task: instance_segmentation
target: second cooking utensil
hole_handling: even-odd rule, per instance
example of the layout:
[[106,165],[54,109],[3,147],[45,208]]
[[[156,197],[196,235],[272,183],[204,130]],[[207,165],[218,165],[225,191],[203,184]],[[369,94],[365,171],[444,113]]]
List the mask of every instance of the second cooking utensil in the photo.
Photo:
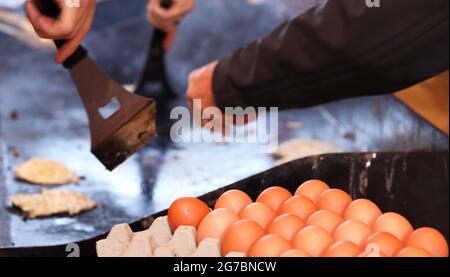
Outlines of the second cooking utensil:
[[[136,89],[136,93],[143,96],[152,98],[157,100],[158,104],[158,110],[159,118],[167,114],[166,109],[171,100],[175,99],[176,95],[173,91],[168,81],[165,64],[165,58],[166,50],[164,47],[165,41],[168,37],[168,34],[161,30],[155,28],[152,36],[150,39],[145,67],[139,80],[138,81]],[[172,4],[172,0],[161,0],[161,7],[168,9]]]

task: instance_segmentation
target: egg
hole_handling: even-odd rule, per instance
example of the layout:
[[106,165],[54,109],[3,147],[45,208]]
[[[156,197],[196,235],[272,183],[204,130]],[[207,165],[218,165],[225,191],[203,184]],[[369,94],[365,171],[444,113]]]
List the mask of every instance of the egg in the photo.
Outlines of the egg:
[[397,237],[400,241],[404,242],[409,235],[413,232],[413,227],[406,218],[399,214],[394,212],[390,212],[382,215],[376,220],[373,226],[373,230],[376,232],[387,232],[392,234]]
[[328,210],[319,210],[312,214],[307,220],[307,225],[314,225],[320,227],[324,229],[331,234],[335,231],[335,230],[344,220],[342,217],[335,213]]
[[322,228],[317,226],[308,226],[301,230],[294,238],[292,242],[295,248],[302,250],[314,257],[320,257],[321,253],[327,249],[334,241],[331,235],[326,231]]
[[221,240],[229,226],[233,223],[239,220],[239,218],[236,214],[229,210],[224,208],[220,208],[212,211],[204,217],[199,226],[197,230],[197,245],[206,238],[210,238],[217,239]]
[[334,212],[339,215],[342,216],[344,212],[348,205],[352,202],[352,198],[345,192],[339,189],[331,189],[322,193],[317,203],[318,210],[328,210]]
[[357,220],[362,222],[371,227],[374,223],[378,217],[382,215],[381,211],[376,204],[369,200],[365,199],[359,199],[352,202],[346,209],[344,214],[344,218],[348,220],[349,219]]
[[272,210],[277,211],[284,202],[288,199],[292,197],[292,195],[289,191],[284,188],[280,187],[272,187],[263,191],[258,197],[256,201],[257,202],[263,203],[270,207]]
[[229,190],[221,195],[216,202],[215,207],[215,209],[224,208],[228,209],[238,215],[244,208],[253,202],[251,198],[244,192],[240,190]]
[[280,214],[293,214],[305,220],[313,213],[318,210],[317,209],[317,208],[313,202],[308,198],[304,196],[299,195],[293,197],[289,199],[285,202],[283,204],[279,209],[278,212]]
[[379,247],[375,244],[369,244],[365,247],[367,248],[362,253],[357,256],[360,257],[366,257],[377,258],[386,257],[386,255],[380,251]]
[[301,195],[307,197],[313,201],[315,204],[319,199],[321,194],[327,190],[331,189],[330,188],[327,184],[322,181],[318,180],[309,180],[300,185],[298,189],[296,190],[295,195]]
[[281,254],[279,257],[312,257],[307,253],[299,249],[291,249]]
[[372,234],[367,240],[366,245],[368,244],[372,244],[377,245],[377,246],[381,252],[385,254],[385,256],[389,257],[393,257],[403,246],[402,242],[396,237],[393,235],[389,233],[383,232],[379,232]]
[[337,241],[347,241],[352,242],[360,247],[364,247],[367,239],[372,233],[372,229],[363,223],[355,220],[347,220],[337,227],[333,234],[334,239]]
[[363,249],[357,245],[351,242],[347,241],[337,241],[330,246],[322,253],[322,257],[356,257],[361,253],[363,252]]
[[292,214],[283,214],[274,219],[269,225],[266,230],[268,234],[274,234],[284,238],[290,242],[296,234],[302,229],[306,226],[305,222],[300,218]]
[[272,234],[268,234],[259,239],[252,247],[249,256],[252,257],[277,257],[286,251],[293,248],[292,244],[287,240],[279,236]]
[[433,228],[428,227],[424,227],[416,230],[409,235],[405,243],[406,246],[410,246],[422,248],[430,253],[435,257],[448,257],[449,254],[447,241],[443,235],[437,230]]
[[264,231],[256,222],[249,220],[243,219],[245,220],[240,220],[230,225],[223,238],[222,245],[222,255],[225,256],[230,252],[238,252],[245,253],[248,255],[251,248],[255,242],[265,235]]
[[270,208],[270,207],[263,203],[257,202],[256,202],[249,205],[240,212],[239,217],[242,219],[246,219],[254,221],[260,225],[264,230],[269,224],[277,215],[277,213]]
[[429,252],[424,249],[417,247],[413,247],[409,246],[399,251],[399,253],[397,253],[396,257],[412,258],[423,257],[433,257]]
[[197,228],[202,220],[211,210],[204,202],[196,198],[190,197],[183,197],[185,198],[180,198],[173,202],[169,208],[168,213],[168,220],[170,226],[173,232],[180,226],[192,226]]

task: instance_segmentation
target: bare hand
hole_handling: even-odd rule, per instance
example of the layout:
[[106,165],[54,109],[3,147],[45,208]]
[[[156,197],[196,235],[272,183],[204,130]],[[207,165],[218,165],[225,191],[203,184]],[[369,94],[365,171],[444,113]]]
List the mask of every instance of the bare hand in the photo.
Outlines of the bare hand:
[[149,0],[148,7],[148,19],[151,24],[155,27],[168,33],[174,32],[179,22],[194,8],[195,4],[195,0],[172,0],[172,6],[168,9],[161,7],[161,0]]
[[[194,71],[189,76],[187,93],[188,103],[193,114],[202,114],[208,107],[216,107],[216,104],[213,92],[213,76],[219,61],[215,61]],[[221,118],[218,118],[202,119],[202,126],[212,121],[217,125],[221,125],[222,130],[225,134],[228,127],[225,123],[230,122],[237,125],[246,124],[256,119],[256,114],[245,114],[244,116],[234,115],[227,115],[222,112]],[[200,105],[193,105],[193,100],[200,100]],[[220,123],[216,120],[220,119]]]
[[96,0],[79,0],[80,4],[79,7],[68,7],[66,0],[53,0],[57,3],[61,10],[59,17],[55,19],[43,15],[32,1],[28,0],[25,4],[25,8],[27,15],[37,34],[42,38],[49,39],[66,40],[67,42],[59,49],[55,59],[57,63],[62,63],[73,54],[89,31],[91,27],[95,13],[96,4]]
[[189,75],[188,84],[187,96],[189,105],[190,105],[191,109],[194,108],[192,104],[194,100],[200,100],[200,106],[195,108],[200,108],[200,112],[209,107],[215,107],[216,105],[215,100],[213,95],[212,84],[212,80],[215,69],[218,63],[219,62],[215,61],[205,66],[195,70]]

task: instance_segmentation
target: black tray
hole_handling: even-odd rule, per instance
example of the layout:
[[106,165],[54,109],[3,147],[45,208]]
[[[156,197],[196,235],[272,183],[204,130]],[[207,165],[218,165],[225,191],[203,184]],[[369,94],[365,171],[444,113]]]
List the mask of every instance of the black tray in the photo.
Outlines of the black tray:
[[[307,180],[315,178],[325,180],[331,187],[342,189],[350,193],[354,199],[364,197],[370,199],[379,205],[383,212],[392,211],[400,213],[408,218],[415,228],[426,226],[434,227],[441,231],[448,240],[449,236],[449,183],[448,168],[449,154],[447,150],[438,152],[382,153],[337,154],[317,156],[298,160],[275,168],[251,177],[224,188],[212,192],[200,197],[212,207],[219,196],[228,189],[240,189],[245,191],[254,199],[266,188],[277,185],[282,186],[294,192],[301,183]],[[66,245],[48,247],[0,249],[0,256],[67,256]],[[82,257],[96,257],[95,246],[95,241],[104,238],[106,234],[87,240],[77,242]],[[148,228],[156,217],[164,215],[168,212],[164,211],[131,224],[133,231],[140,231]]]

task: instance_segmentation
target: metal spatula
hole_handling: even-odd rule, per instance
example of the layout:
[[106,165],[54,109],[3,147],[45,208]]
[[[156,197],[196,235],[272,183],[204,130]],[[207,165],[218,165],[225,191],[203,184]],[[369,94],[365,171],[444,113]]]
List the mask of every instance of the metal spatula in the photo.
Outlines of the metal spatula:
[[[161,30],[155,28],[149,42],[149,46],[145,66],[139,79],[138,80],[135,93],[146,97],[150,97],[157,100],[158,104],[158,121],[167,121],[169,105],[171,101],[175,99],[176,95],[168,81],[165,60],[166,49],[164,49],[164,43],[168,36],[168,34]],[[161,0],[161,7],[168,9],[172,4],[172,0]]]
[[[87,50],[80,46],[73,55],[64,62],[64,66],[68,69],[77,88],[88,115],[91,135],[91,151],[103,164],[108,170],[112,170],[153,139],[156,132],[156,108],[154,100],[131,93],[127,91],[100,68],[87,54]],[[43,14],[50,17],[57,18],[61,10],[53,0],[33,0]],[[117,103],[117,109],[112,115],[103,117],[100,110],[112,103]],[[58,40],[54,42],[58,48],[64,45],[65,41]]]

